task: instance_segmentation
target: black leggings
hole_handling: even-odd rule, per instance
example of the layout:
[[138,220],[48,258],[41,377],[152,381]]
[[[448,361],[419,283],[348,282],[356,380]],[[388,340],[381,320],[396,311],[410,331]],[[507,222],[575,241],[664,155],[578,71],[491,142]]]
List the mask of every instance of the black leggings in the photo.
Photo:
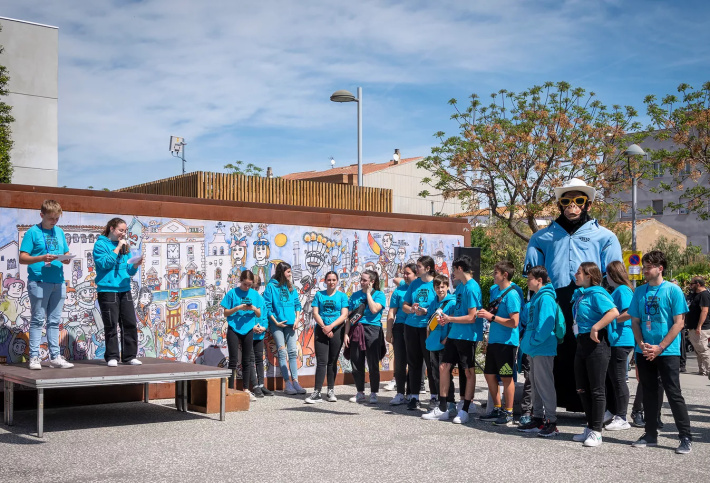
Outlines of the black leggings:
[[407,383],[407,354],[405,337],[404,333],[405,329],[405,323],[398,323],[393,326],[392,332],[394,355],[395,360],[394,367],[394,374],[396,385],[396,392],[402,394],[411,394],[411,388]]
[[251,374],[252,387],[261,386],[264,384],[264,365],[263,361],[264,357],[263,355],[264,351],[264,339],[253,339],[253,353],[255,364],[254,370]]
[[363,324],[366,346],[365,350],[360,350],[359,343],[350,342],[350,351],[352,367],[352,372],[356,387],[358,392],[364,392],[365,386],[365,361],[369,369],[371,393],[379,393],[380,372],[379,368],[380,356],[380,335],[383,327],[369,324]]
[[601,330],[598,335],[600,342],[596,343],[591,340],[589,333],[580,334],[577,338],[577,349],[574,363],[576,385],[577,391],[586,415],[587,427],[592,430],[598,432],[602,431],[603,418],[606,404],[606,393],[605,382],[610,355],[610,347],[608,342],[606,330]]
[[427,327],[420,328],[406,325],[404,331],[407,352],[408,374],[409,388],[411,393],[418,396],[422,380],[422,362],[425,363],[429,381],[430,391],[432,395],[438,394],[438,384],[433,378],[430,356],[425,343],[427,335]]
[[319,324],[315,328],[315,340],[314,344],[315,348],[316,360],[315,391],[321,391],[324,378],[327,374],[327,384],[329,390],[334,389],[338,360],[343,342],[344,334],[343,326],[342,324],[334,328],[332,338],[325,335]]
[[630,395],[626,377],[628,370],[628,356],[633,347],[610,347],[610,358],[607,373],[607,393],[606,397],[607,405],[607,409],[615,415],[620,417],[626,420],[627,411]]
[[239,345],[241,345],[242,367],[242,375],[243,389],[248,390],[251,379],[251,371],[254,364],[253,333],[253,329],[244,335],[239,334],[230,327],[227,332],[227,341],[229,356],[229,363],[228,368],[232,370],[236,370],[237,366]]

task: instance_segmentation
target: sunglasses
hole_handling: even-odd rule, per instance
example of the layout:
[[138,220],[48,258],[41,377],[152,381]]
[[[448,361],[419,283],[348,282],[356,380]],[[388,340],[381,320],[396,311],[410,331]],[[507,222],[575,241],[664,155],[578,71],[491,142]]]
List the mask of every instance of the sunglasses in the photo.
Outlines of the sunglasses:
[[559,199],[560,206],[566,207],[573,203],[580,207],[583,207],[587,203],[588,199],[586,196],[576,196],[578,197],[570,198],[564,197]]

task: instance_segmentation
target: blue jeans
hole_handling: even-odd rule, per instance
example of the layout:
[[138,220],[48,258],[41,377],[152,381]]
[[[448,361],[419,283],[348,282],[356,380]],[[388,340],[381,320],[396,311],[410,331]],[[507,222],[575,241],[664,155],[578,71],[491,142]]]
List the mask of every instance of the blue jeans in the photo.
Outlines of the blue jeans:
[[29,335],[30,357],[38,357],[43,327],[46,321],[46,332],[50,356],[53,360],[60,354],[59,341],[59,328],[66,292],[66,286],[62,283],[57,284],[44,282],[30,281],[28,285],[28,291],[31,307],[31,317]]
[[297,360],[298,356],[298,350],[296,336],[293,326],[279,327],[272,323],[270,323],[269,329],[273,337],[277,347],[280,370],[285,383],[289,381],[289,366],[290,368],[290,380],[295,381],[299,380],[297,372],[298,368]]

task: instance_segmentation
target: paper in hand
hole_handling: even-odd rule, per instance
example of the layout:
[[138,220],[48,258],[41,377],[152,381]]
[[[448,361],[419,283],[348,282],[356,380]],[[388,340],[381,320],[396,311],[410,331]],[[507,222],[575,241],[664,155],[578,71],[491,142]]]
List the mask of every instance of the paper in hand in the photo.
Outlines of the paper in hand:
[[67,261],[71,260],[77,256],[73,254],[67,254],[65,255],[57,255],[57,256],[56,260],[61,261]]
[[129,264],[134,264],[138,263],[141,259],[142,257],[142,253],[140,252],[138,252],[130,258],[127,262]]

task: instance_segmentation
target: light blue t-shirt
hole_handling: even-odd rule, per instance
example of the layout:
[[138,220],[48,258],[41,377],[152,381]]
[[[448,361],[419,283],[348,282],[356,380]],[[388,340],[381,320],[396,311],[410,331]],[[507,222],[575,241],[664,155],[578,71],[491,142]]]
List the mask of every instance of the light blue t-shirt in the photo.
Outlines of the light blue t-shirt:
[[[674,316],[687,313],[688,309],[687,302],[681,289],[677,285],[664,281],[658,286],[652,287],[647,284],[635,290],[628,312],[632,317],[640,319],[640,325],[644,342],[654,345],[660,344],[673,325]],[[672,342],[660,355],[665,356],[680,356],[680,332]],[[641,353],[640,347],[636,346],[636,352]]]
[[[433,287],[433,281],[425,282],[418,278],[410,284],[404,297],[404,302],[411,306],[418,303],[420,307],[426,310],[433,301],[436,300],[436,294]],[[405,324],[407,325],[420,328],[426,327],[428,319],[426,315],[419,315],[412,313],[406,317]]]
[[[495,343],[509,345],[518,346],[520,338],[518,328],[510,328],[502,325],[496,322],[491,322],[489,333],[489,344]],[[521,300],[514,286],[503,298],[498,306],[496,316],[508,319],[513,313],[520,313],[521,307]],[[497,285],[493,285],[490,290],[490,299],[494,300],[498,298],[502,292]]]
[[[480,287],[474,278],[465,283],[460,283],[455,290],[456,304],[454,310],[453,317],[468,316],[469,309],[473,308],[477,310],[482,307],[482,296]],[[479,341],[483,339],[483,326],[482,319],[476,319],[475,323],[451,323],[451,328],[448,337],[451,339],[475,341]]]
[[[264,305],[260,295],[255,290],[250,288],[248,291],[243,291],[240,287],[236,287],[226,293],[221,302],[221,306],[227,309],[231,309],[239,305],[249,302],[255,307],[260,307]],[[256,315],[254,311],[250,310],[240,310],[227,317],[228,325],[236,332],[241,335],[245,335],[255,327]]]
[[378,312],[373,314],[370,310],[367,300],[366,294],[361,290],[352,294],[349,301],[349,310],[351,311],[355,310],[358,306],[364,303],[365,305],[365,310],[363,315],[358,322],[368,325],[375,325],[380,326],[382,325],[381,318],[381,314],[386,304],[386,295],[381,291],[372,291],[372,298],[374,302],[379,304],[383,307]]
[[347,294],[337,290],[332,296],[328,296],[327,291],[318,291],[311,305],[318,308],[318,312],[325,325],[330,325],[341,316],[341,312],[343,308],[349,308]]
[[[30,227],[23,237],[20,248],[20,252],[25,252],[34,257],[47,254],[58,255],[63,255],[69,251],[64,232],[59,226],[55,225],[52,229],[48,230],[41,228],[41,224]],[[28,281],[33,281],[58,284],[65,282],[63,270],[64,265],[59,260],[53,260],[48,267],[43,261],[28,265]]]
[[[616,318],[607,328],[610,345],[613,347],[633,347],[635,343],[632,327],[632,319],[619,323]],[[628,310],[633,296],[633,292],[627,285],[620,285],[612,292],[612,298],[616,307],[620,314]]]
[[606,313],[615,307],[613,300],[606,290],[599,286],[593,286],[586,288],[581,287],[575,290],[572,298],[573,306],[573,317],[577,324],[579,334],[590,333],[592,326],[601,320]]
[[394,290],[390,297],[389,308],[396,308],[397,310],[394,323],[396,324],[405,323],[406,320],[409,314],[408,314],[403,310],[402,306],[404,302],[404,297],[409,287],[403,280]]

